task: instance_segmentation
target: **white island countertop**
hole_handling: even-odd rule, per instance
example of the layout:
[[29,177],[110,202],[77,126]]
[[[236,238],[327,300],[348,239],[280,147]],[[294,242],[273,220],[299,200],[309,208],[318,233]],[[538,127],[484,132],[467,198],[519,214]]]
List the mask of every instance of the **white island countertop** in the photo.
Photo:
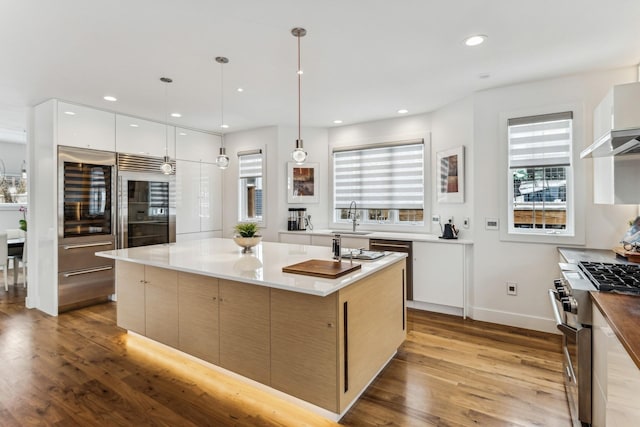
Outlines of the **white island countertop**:
[[[353,261],[362,265],[362,268],[336,279],[328,279],[282,272],[283,267],[313,259],[332,260],[331,248],[324,247],[268,242],[263,242],[253,248],[253,253],[242,254],[240,249],[232,239],[211,238],[204,239],[99,252],[95,255],[107,258],[219,278],[320,296],[326,296],[382,269],[406,257],[404,253],[388,252],[386,256],[373,261]],[[349,259],[341,262],[350,263]]]

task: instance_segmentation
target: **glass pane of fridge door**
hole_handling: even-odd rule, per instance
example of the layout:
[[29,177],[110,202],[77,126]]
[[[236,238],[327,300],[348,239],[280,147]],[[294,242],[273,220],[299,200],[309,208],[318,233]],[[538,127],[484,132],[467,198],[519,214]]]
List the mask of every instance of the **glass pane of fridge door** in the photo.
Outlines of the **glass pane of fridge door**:
[[165,243],[169,242],[169,182],[139,181],[129,180],[127,189],[128,199],[128,247],[134,247]]
[[111,218],[112,204],[111,174],[112,170],[111,166],[95,165],[84,163],[64,162],[64,198],[63,202],[64,208],[64,237],[75,237],[95,235],[106,235],[111,234],[112,228]]

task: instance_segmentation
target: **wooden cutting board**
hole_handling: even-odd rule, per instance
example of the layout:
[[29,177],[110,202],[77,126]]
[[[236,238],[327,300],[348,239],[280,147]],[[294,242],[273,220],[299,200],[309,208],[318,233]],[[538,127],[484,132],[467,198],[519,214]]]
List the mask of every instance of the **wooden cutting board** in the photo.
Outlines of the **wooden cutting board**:
[[617,254],[625,258],[630,262],[633,262],[640,263],[640,252],[632,251],[628,251],[623,248],[622,246],[613,248],[613,251]]
[[340,277],[361,268],[361,264],[352,264],[349,262],[341,262],[314,259],[283,267],[282,270],[284,272],[333,279]]

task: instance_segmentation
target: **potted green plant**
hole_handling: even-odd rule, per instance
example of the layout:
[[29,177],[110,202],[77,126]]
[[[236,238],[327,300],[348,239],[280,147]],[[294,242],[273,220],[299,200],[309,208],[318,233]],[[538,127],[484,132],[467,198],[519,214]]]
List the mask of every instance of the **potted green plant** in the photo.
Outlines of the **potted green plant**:
[[239,223],[234,226],[235,233],[234,240],[237,245],[243,248],[242,253],[246,253],[251,252],[251,248],[257,245],[261,241],[262,237],[258,233],[259,229],[257,223],[253,222],[242,222],[244,223]]

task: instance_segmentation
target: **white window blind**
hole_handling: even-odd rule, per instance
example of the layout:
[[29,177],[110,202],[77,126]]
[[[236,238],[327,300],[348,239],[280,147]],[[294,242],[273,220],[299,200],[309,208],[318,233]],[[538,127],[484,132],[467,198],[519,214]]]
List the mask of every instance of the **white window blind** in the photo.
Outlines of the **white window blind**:
[[256,151],[242,152],[238,152],[239,164],[239,178],[255,178],[262,177],[262,162],[263,158],[261,150],[254,150]]
[[571,164],[572,119],[572,112],[564,112],[543,115],[510,119],[508,121],[509,168],[519,168],[543,167],[556,166],[567,166]]
[[351,201],[355,201],[359,208],[392,209],[424,209],[424,145],[423,140],[417,140],[353,148],[337,148],[333,150],[334,184],[334,208],[349,208]]

